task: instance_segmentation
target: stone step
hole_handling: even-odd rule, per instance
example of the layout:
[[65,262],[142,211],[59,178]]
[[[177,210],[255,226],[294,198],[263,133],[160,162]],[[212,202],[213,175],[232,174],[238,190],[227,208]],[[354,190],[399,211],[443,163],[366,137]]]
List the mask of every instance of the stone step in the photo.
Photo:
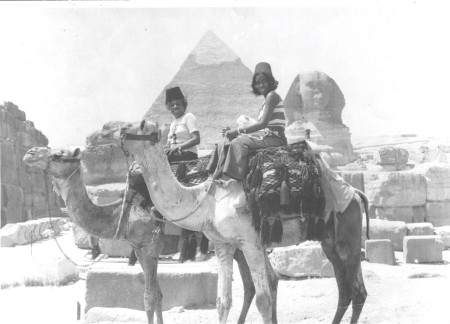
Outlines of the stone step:
[[426,263],[443,262],[443,257],[442,252],[444,249],[444,244],[439,236],[435,235],[429,235],[425,236],[408,236],[404,238],[403,249],[403,257],[405,263]]
[[367,240],[365,243],[365,256],[368,261],[372,263],[378,263],[390,265],[395,265],[395,257],[394,250],[392,242],[388,239],[381,239],[379,240]]
[[[179,306],[184,307],[215,304],[217,289],[217,270],[214,263],[210,261],[205,262],[185,263],[181,264],[175,263],[160,263],[158,267],[158,278],[163,296],[162,307],[164,311]],[[86,282],[86,302],[85,313],[94,307],[118,307],[139,310],[144,310],[143,298],[144,288],[144,276],[141,267],[129,267],[123,264],[105,264],[99,263],[94,265],[87,275]]]

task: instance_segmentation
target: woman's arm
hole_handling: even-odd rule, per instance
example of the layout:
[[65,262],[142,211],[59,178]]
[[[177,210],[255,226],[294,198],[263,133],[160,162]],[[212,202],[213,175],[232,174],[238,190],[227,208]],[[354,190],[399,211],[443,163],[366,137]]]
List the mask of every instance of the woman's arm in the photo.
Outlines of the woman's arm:
[[273,112],[275,108],[280,101],[280,97],[272,90],[266,97],[265,107],[262,118],[256,123],[246,127],[230,131],[226,133],[227,139],[232,139],[236,137],[241,133],[252,133],[260,130],[265,128],[270,120]]

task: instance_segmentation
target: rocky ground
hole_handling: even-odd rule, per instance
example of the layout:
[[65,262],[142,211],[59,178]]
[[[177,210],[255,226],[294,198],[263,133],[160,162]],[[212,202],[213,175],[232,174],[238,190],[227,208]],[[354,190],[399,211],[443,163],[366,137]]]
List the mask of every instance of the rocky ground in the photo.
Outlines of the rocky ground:
[[[396,252],[397,265],[392,266],[362,262],[365,283],[369,294],[360,321],[362,323],[450,323],[448,312],[448,294],[450,279],[450,249],[444,252],[445,262],[440,264],[403,264],[401,253]],[[50,239],[35,244],[1,249],[0,257],[2,264],[1,278],[3,287],[7,286],[8,281],[16,284],[0,291],[0,300],[1,306],[0,323],[42,323],[48,324],[77,323],[77,302],[84,300],[84,279],[86,269],[80,269],[80,279],[62,286],[27,287],[19,279],[26,272],[45,272],[45,262],[30,270],[32,260],[48,260],[53,257],[59,257],[60,253],[54,241]],[[318,279],[281,280],[279,285],[278,318],[280,323],[327,323],[331,322],[337,303],[337,288],[334,278]],[[214,305],[207,305],[200,308],[177,308],[164,312],[165,323],[217,323],[217,315]],[[75,248],[69,230],[57,239],[66,251],[76,262],[89,265],[89,259],[85,256],[88,251]],[[228,323],[236,323],[243,298],[242,284],[236,267],[233,288],[233,304]],[[145,323],[145,312],[126,310],[111,310],[110,322],[127,319],[127,323]],[[247,323],[262,323],[259,314],[253,303],[247,318]],[[118,262],[127,267],[126,260],[116,260],[108,259],[100,262]],[[350,311],[343,322],[349,322]]]

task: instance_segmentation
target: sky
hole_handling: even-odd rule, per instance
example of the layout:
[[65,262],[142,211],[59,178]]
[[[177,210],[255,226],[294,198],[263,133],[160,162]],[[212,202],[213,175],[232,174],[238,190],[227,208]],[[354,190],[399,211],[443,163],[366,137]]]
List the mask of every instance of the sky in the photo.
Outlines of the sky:
[[210,29],[235,52],[251,71],[260,60],[269,62],[279,84],[278,93],[284,97],[296,75],[302,71],[315,70],[325,72],[337,82],[347,100],[342,119],[352,134],[362,136],[409,133],[430,136],[448,136],[449,108],[445,94],[449,91],[450,59],[448,5],[440,1],[397,1],[293,2],[280,0],[275,3],[248,1],[217,2],[216,7],[205,7],[205,2],[193,2],[187,9],[178,1],[168,1],[151,6],[140,2],[75,2],[0,3],[0,102],[11,101],[26,113],[28,119],[47,136],[51,147],[84,145],[86,136],[111,120],[139,121],[159,94],[174,76],[188,55],[206,32]]

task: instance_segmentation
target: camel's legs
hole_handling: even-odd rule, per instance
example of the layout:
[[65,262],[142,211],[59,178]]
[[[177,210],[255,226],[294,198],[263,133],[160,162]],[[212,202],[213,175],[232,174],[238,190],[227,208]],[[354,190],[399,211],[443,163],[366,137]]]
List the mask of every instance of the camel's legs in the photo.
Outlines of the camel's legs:
[[351,323],[357,323],[367,296],[367,292],[363,281],[360,258],[361,252],[361,239],[362,217],[361,205],[358,200],[353,199],[343,214],[341,218],[337,218],[336,225],[336,250],[346,270],[346,285],[352,301],[352,314]]
[[272,294],[272,323],[277,324],[277,295],[278,283],[279,279],[277,274],[275,273],[266,253],[265,254],[265,260],[268,273],[268,277]]
[[322,242],[322,247],[325,253],[333,265],[338,286],[339,292],[339,297],[338,308],[332,323],[339,323],[348,307],[352,301],[352,314],[351,323],[357,323],[363,307],[367,294],[364,284],[361,269],[360,253],[361,249],[361,231],[362,215],[359,202],[353,199],[352,201],[344,212],[333,218],[333,225],[330,231],[330,237]]
[[162,311],[162,295],[157,279],[157,275],[158,257],[151,254],[152,249],[148,246],[142,246],[144,247],[136,248],[135,250],[138,260],[142,267],[144,272],[145,285],[144,294],[144,305],[147,316],[148,324],[154,324],[154,319],[153,319],[155,310],[156,310],[157,320],[157,324],[163,324]]
[[349,281],[351,282],[350,286],[352,298],[352,312],[351,323],[357,323],[363,308],[365,301],[367,297],[367,292],[364,285],[360,262],[358,266],[354,266],[348,270]]
[[[243,304],[239,318],[238,323],[239,324],[245,323],[245,319],[252,301],[255,294],[255,287],[252,280],[251,273],[242,251],[237,248],[234,254],[234,258],[237,262],[239,267],[240,274],[243,281],[244,289],[244,300]],[[269,280],[272,293],[272,320],[274,324],[278,323],[277,322],[277,312],[276,314],[277,298],[278,277],[274,272],[271,264],[266,256],[266,265],[268,268]]]
[[232,300],[232,286],[233,264],[233,256],[235,248],[228,244],[222,243],[215,243],[214,245],[218,266],[218,293],[216,305],[219,316],[219,322],[223,324],[226,323],[231,306]]
[[234,258],[237,262],[239,267],[240,274],[243,282],[244,290],[244,299],[243,304],[240,315],[238,320],[238,324],[245,323],[245,319],[252,301],[255,294],[255,287],[253,283],[249,267],[242,251],[237,248],[234,254]]
[[268,274],[268,270],[266,264],[266,252],[263,246],[256,246],[253,244],[246,244],[242,248],[252,275],[253,282],[255,286],[256,296],[256,305],[262,317],[265,324],[272,324],[272,298]]
[[346,270],[334,248],[328,239],[322,242],[322,247],[327,257],[333,265],[334,271],[339,293],[338,307],[332,322],[334,324],[340,322],[348,307],[351,301],[349,290],[346,284]]

